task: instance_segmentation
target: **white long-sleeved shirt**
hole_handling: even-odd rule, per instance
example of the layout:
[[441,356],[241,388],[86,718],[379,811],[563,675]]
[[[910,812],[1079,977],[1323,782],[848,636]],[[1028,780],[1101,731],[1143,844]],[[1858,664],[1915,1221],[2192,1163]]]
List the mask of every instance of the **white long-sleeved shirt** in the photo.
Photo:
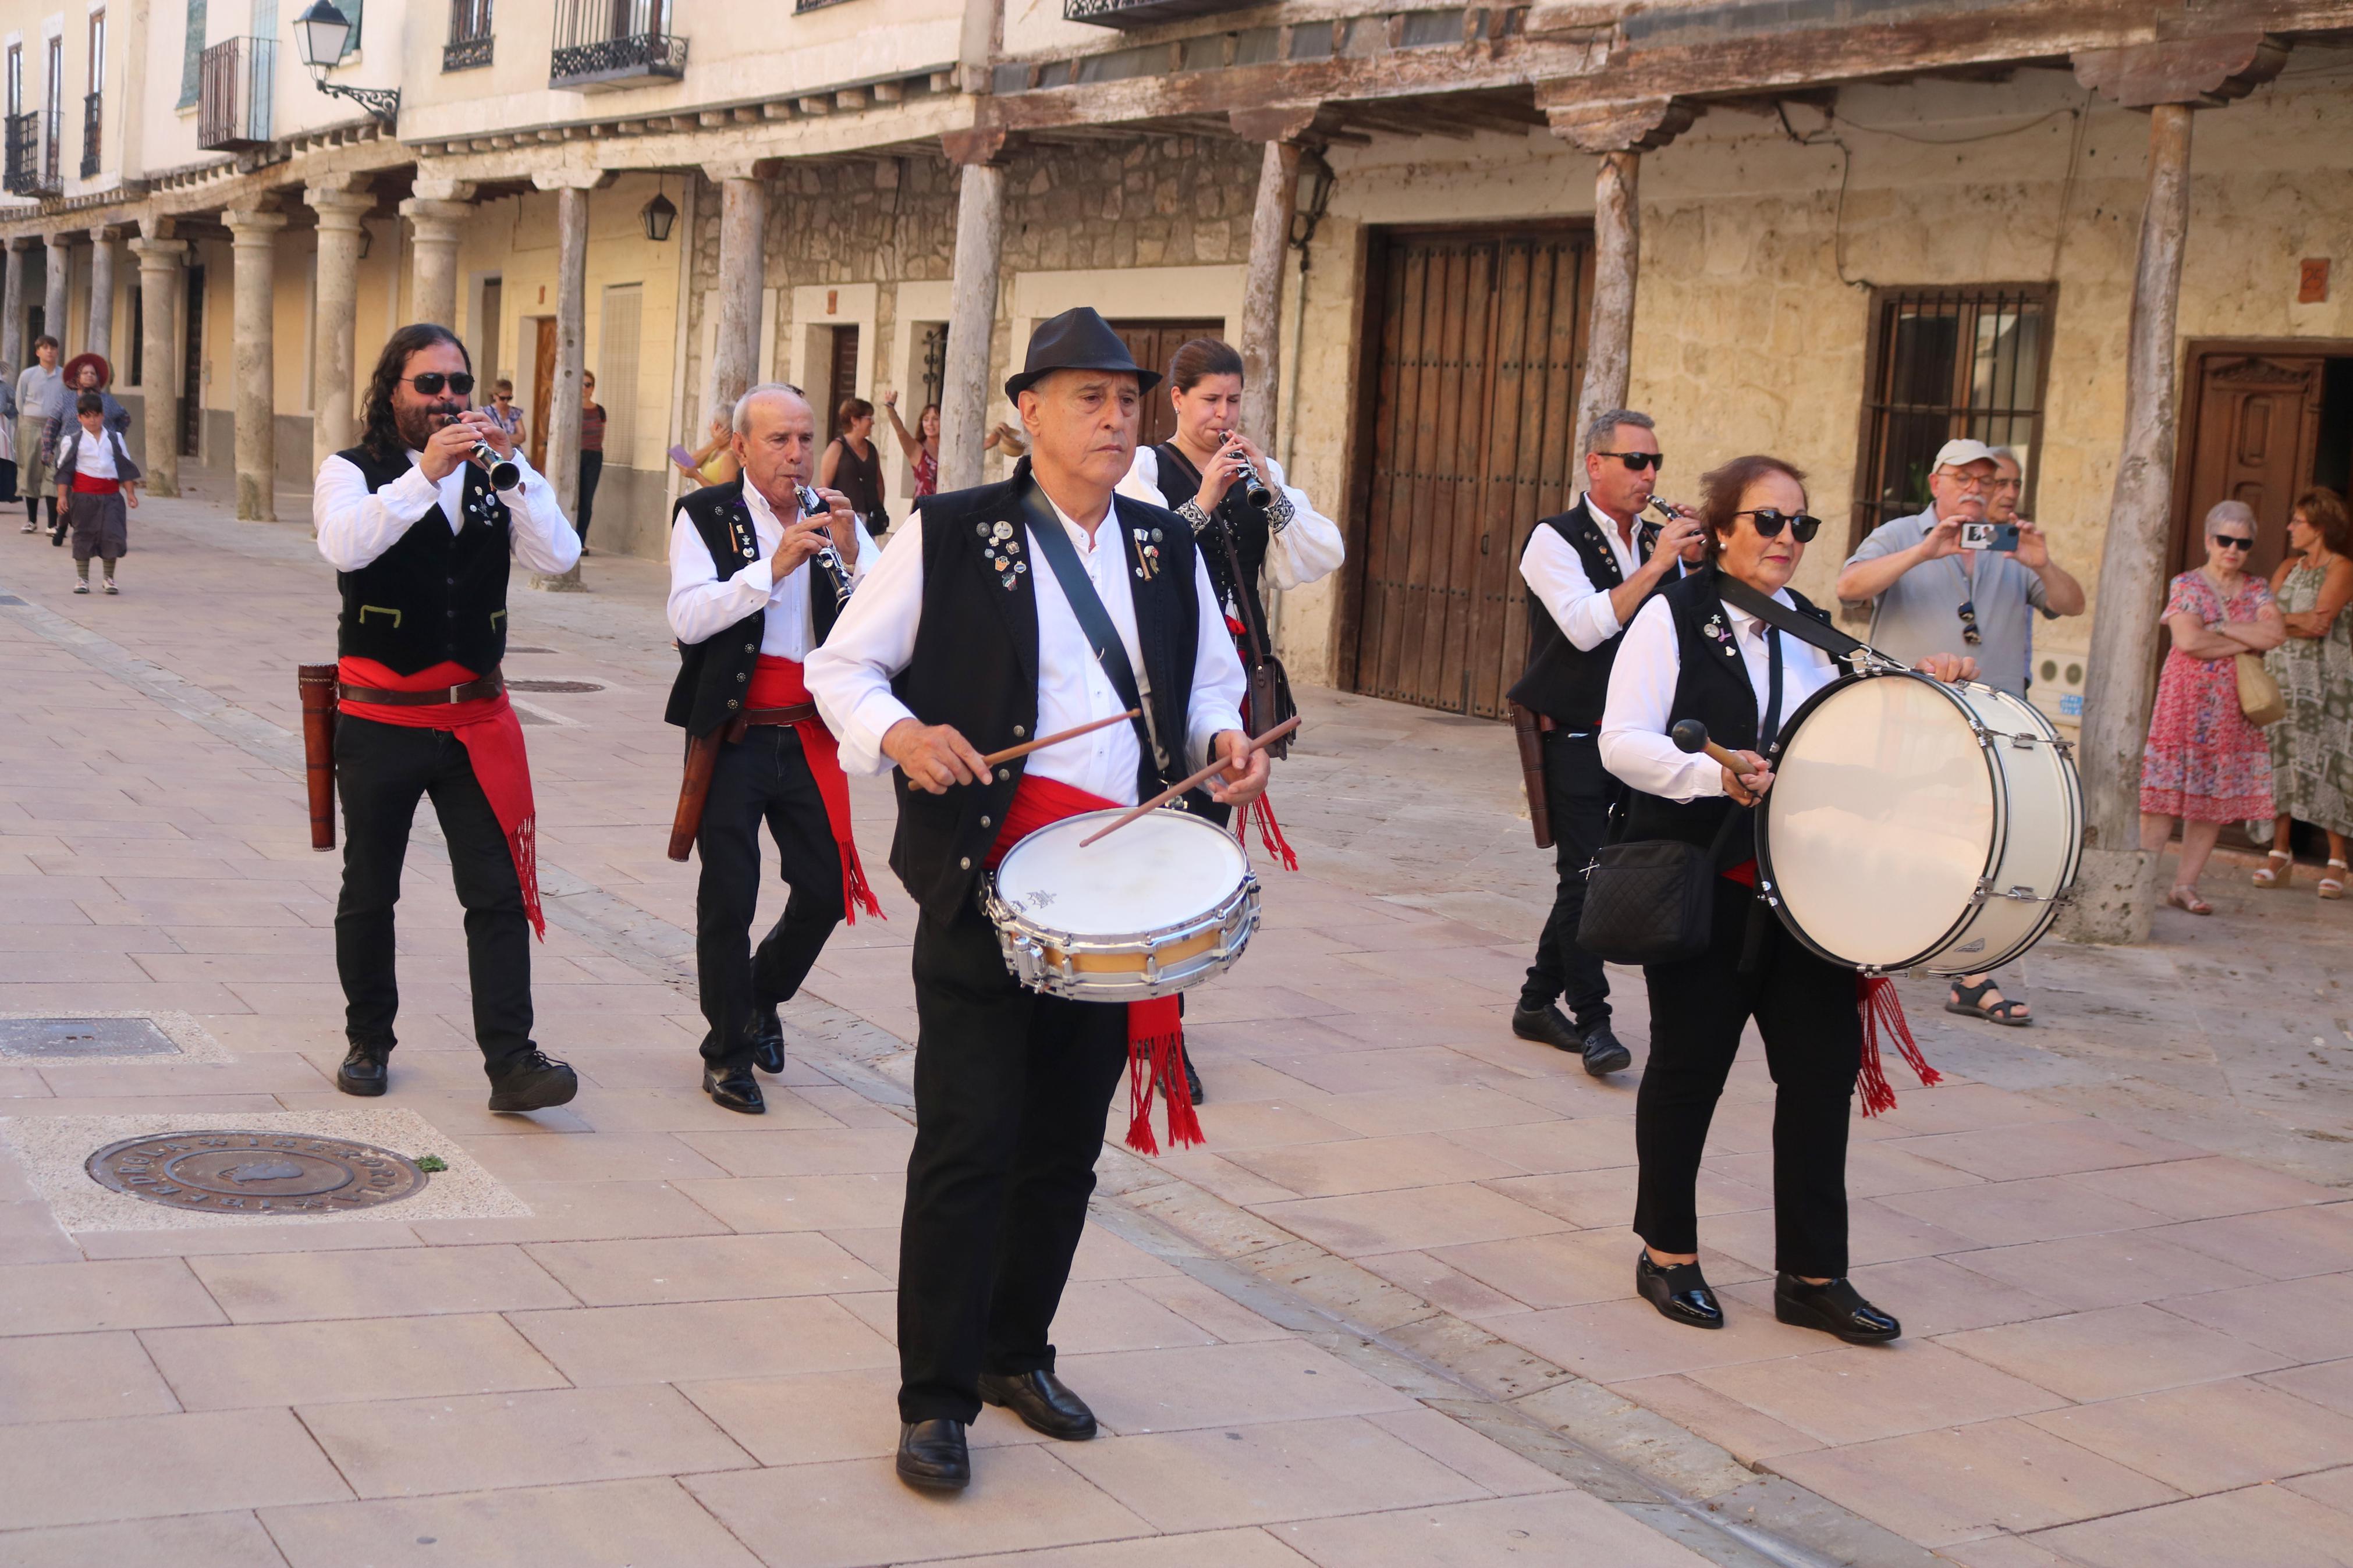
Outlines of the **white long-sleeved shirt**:
[[[1680,644],[1668,604],[1654,597],[1635,616],[1613,665],[1599,747],[1604,768],[1635,790],[1676,802],[1723,795],[1722,769],[1704,752],[1684,753],[1667,734],[1680,671]],[[1801,702],[1842,674],[1827,652],[1779,632],[1783,660],[1781,717],[1785,722]],[[1770,652],[1765,636],[1774,628],[1728,604],[1724,612],[1756,699],[1759,718],[1769,710]],[[1778,603],[1795,608],[1786,588],[1771,595]]]
[[[670,627],[681,644],[702,643],[765,607],[761,653],[805,662],[814,643],[810,623],[808,574],[816,566],[807,559],[778,581],[774,576],[774,559],[786,528],[765,496],[747,482],[743,491],[760,549],[760,558],[723,580],[698,528],[681,511],[674,521],[669,555],[671,584],[666,608]],[[863,579],[880,552],[863,524],[856,523],[857,560],[850,571],[853,583]]]
[[[1519,565],[1522,576],[1573,646],[1583,653],[1591,651],[1619,633],[1622,626],[1607,589],[1594,585],[1576,548],[1553,526],[1538,526],[1532,533]],[[1642,564],[1638,549],[1639,521],[1632,539],[1621,538],[1616,521],[1592,504],[1588,496],[1580,496],[1579,504],[1605,540],[1619,566],[1621,581],[1632,579]]]
[[96,479],[113,479],[119,476],[113,451],[113,438],[111,434],[102,432],[94,438],[83,428],[76,433],[79,437],[76,451],[75,473]]
[[[808,656],[805,679],[826,722],[840,742],[840,760],[846,771],[875,775],[893,766],[881,752],[881,739],[894,724],[915,716],[892,691],[890,682],[913,659],[924,589],[921,512],[902,523],[821,647]],[[1124,710],[1036,541],[1034,530],[1025,530],[1039,632],[1037,732],[1050,734]],[[1242,728],[1240,712],[1246,679],[1198,553],[1195,569],[1198,619],[1183,766],[1187,773],[1205,763],[1215,733]],[[1121,723],[1030,753],[1027,770],[1123,805],[1135,802],[1138,745],[1133,723]],[[1091,537],[1056,506],[1055,511],[1139,675],[1144,669],[1126,556],[1114,510]]]
[[[385,553],[438,503],[454,536],[464,521],[465,463],[454,468],[438,485],[422,474],[420,451],[409,450],[410,471],[372,494],[360,469],[343,456],[332,456],[321,467],[313,491],[313,524],[321,554],[340,571],[359,571]],[[557,505],[553,486],[518,452],[513,456],[521,475],[516,487],[498,493],[512,513],[511,547],[513,558],[531,571],[552,575],[568,571],[580,558],[580,539]]]

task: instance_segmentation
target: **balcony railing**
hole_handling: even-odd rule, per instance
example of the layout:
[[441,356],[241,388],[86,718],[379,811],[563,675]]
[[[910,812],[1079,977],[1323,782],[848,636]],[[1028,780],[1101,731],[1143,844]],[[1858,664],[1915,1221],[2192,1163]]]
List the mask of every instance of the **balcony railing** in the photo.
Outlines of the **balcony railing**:
[[578,91],[628,86],[650,79],[682,79],[687,60],[687,39],[667,33],[669,0],[558,0],[550,86]]
[[275,39],[237,37],[206,47],[201,56],[198,128],[199,146],[208,150],[237,150],[268,145],[273,139]]
[[1139,27],[1179,19],[1240,10],[1262,3],[1262,0],[1063,0],[1064,19],[1118,28]]
[[488,67],[493,62],[492,9],[491,0],[452,0],[449,35],[444,49],[444,72],[451,72]]
[[103,113],[103,93],[93,90],[85,96],[80,177],[86,180],[96,177],[101,168]]
[[46,111],[31,111],[5,117],[5,168],[0,183],[9,194],[23,196],[52,196],[61,194],[56,143],[59,118],[55,109]]
[[794,9],[797,14],[809,12],[835,5],[844,3],[844,0],[794,0]]

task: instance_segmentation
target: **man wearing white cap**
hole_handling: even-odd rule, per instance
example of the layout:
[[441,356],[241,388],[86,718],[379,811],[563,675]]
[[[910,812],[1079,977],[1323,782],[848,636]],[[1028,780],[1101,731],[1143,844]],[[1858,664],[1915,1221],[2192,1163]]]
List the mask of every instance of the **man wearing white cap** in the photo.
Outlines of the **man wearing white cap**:
[[[2086,599],[2080,583],[2051,559],[2047,538],[2037,525],[2019,519],[2013,540],[2005,530],[1982,549],[1965,542],[1964,528],[1985,523],[2000,469],[1994,451],[1978,440],[1956,437],[1939,448],[1928,481],[1932,500],[1928,510],[1884,522],[1869,535],[1848,561],[1836,582],[1837,597],[1850,608],[1872,605],[1871,644],[1908,665],[1935,653],[1975,658],[1982,682],[2023,697],[2029,679],[2033,612],[2053,618],[2084,613]],[[1947,1008],[2014,1027],[2032,1023],[2024,1001],[2003,998],[1988,974],[1957,979]]]

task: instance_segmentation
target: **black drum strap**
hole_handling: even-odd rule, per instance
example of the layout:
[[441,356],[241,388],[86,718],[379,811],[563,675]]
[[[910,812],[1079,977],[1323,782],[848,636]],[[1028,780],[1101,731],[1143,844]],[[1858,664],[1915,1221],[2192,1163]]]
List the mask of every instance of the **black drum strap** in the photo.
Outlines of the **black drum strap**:
[[1833,658],[1845,659],[1867,645],[1820,620],[1785,605],[1736,579],[1719,572],[1715,582],[1719,596],[1727,604],[1832,655]]

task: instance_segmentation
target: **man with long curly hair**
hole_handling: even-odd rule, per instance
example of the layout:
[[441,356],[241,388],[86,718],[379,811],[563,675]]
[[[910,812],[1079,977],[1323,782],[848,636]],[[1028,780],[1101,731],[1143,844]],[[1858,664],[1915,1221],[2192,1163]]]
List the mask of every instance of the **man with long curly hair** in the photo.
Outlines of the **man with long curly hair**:
[[[342,598],[334,755],[345,824],[344,876],[335,920],[337,966],[346,998],[348,1054],[336,1077],[343,1092],[369,1097],[385,1092],[397,1005],[393,916],[416,805],[429,795],[446,837],[455,889],[464,909],[474,1025],[498,1112],[524,1112],[566,1103],[577,1090],[573,1069],[535,1048],[529,978],[530,930],[543,931],[534,866],[535,817],[523,738],[499,671],[507,636],[510,561],[549,575],[570,570],[581,547],[547,480],[533,469],[497,419],[469,405],[474,381],[464,345],[445,327],[422,323],[401,328],[385,344],[366,393],[362,444],[328,458],[317,477],[312,514],[321,553],[337,568]],[[494,470],[477,453],[485,442],[498,460]]]

